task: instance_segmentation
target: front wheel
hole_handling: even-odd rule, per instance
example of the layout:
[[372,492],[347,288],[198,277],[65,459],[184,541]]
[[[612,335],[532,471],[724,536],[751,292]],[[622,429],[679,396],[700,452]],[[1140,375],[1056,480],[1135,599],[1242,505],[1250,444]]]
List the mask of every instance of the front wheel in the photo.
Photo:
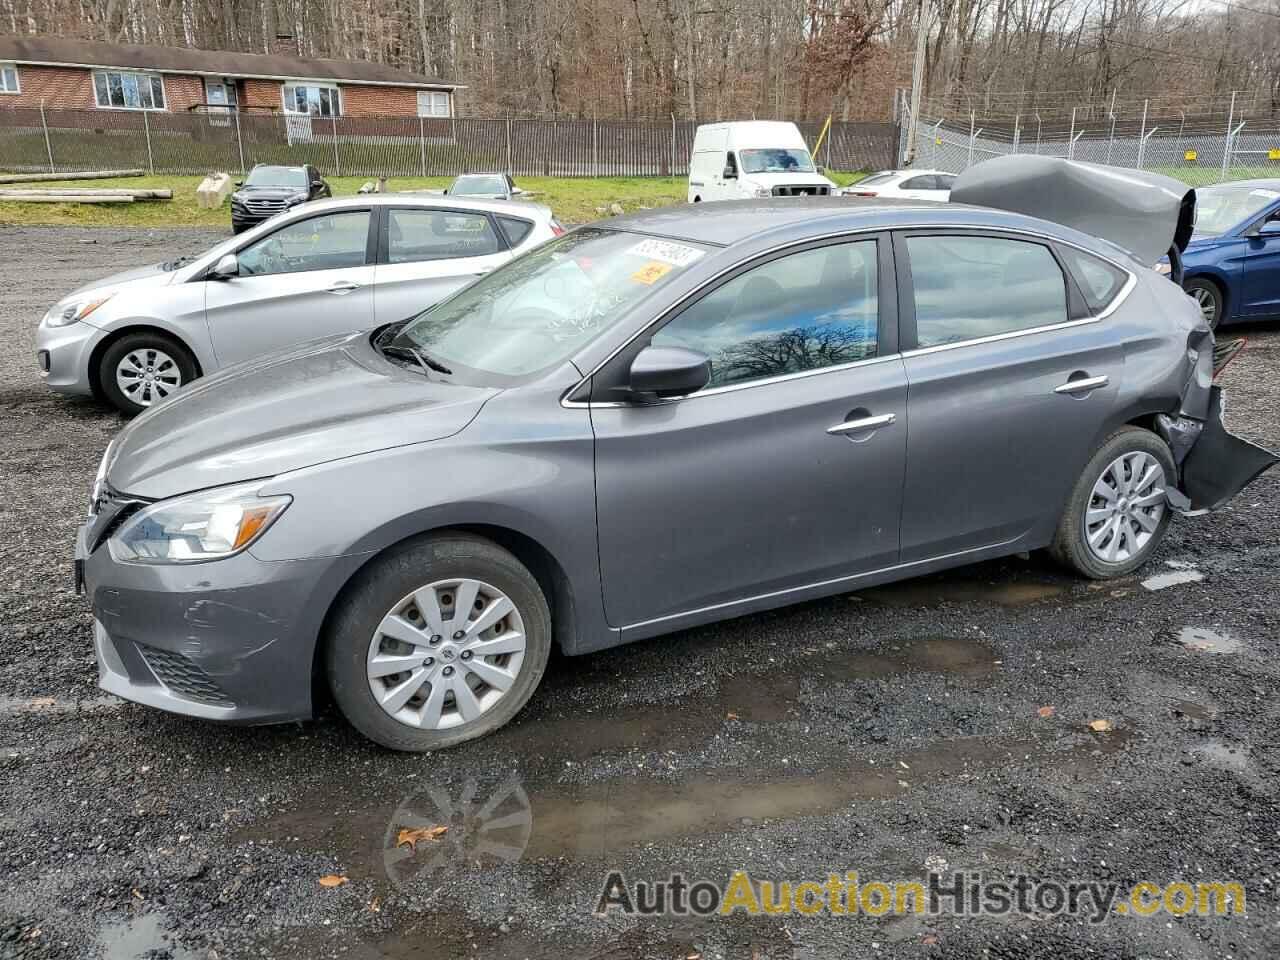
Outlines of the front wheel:
[[110,345],[102,355],[98,370],[99,383],[106,399],[128,416],[134,416],[167,397],[198,376],[196,365],[191,353],[174,338],[160,333],[144,331],[125,335]]
[[1167,487],[1176,482],[1176,468],[1167,445],[1154,432],[1128,425],[1110,436],[1092,458],[1075,485],[1049,550],[1059,562],[1092,579],[1108,579],[1128,574],[1146,562],[1162,540],[1172,516],[1164,495]]
[[510,721],[528,700],[542,678],[550,651],[551,624],[548,606],[535,578],[513,555],[487,540],[460,533],[444,533],[415,541],[376,560],[361,573],[341,601],[326,636],[328,679],[336,702],[350,723],[366,737],[390,749],[419,752],[442,748],[488,734]]

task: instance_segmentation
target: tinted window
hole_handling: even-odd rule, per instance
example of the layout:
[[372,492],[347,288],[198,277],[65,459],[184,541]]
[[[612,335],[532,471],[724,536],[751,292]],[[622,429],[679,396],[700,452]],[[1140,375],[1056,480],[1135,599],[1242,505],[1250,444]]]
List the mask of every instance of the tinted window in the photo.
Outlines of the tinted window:
[[914,293],[918,347],[929,347],[1064,322],[1068,319],[1065,278],[1048,248],[1039,244],[989,237],[949,236],[914,236],[907,239]]
[[509,188],[505,178],[497,176],[470,176],[457,178],[449,192],[453,195],[474,195],[487,196],[500,195],[505,196],[508,192]]
[[1061,247],[1060,251],[1068,266],[1075,276],[1091,309],[1096,312],[1106,307],[1117,295],[1127,280],[1127,274],[1122,270],[1100,259],[1073,248]]
[[936,189],[951,190],[955,179],[955,175],[935,175]]
[[351,211],[318,216],[295,222],[272,233],[239,252],[238,257],[241,276],[250,276],[357,267],[365,264],[369,218],[369,211]]
[[513,248],[520,245],[533,229],[533,223],[524,219],[504,217],[498,217],[498,221],[508,243]]
[[876,355],[878,306],[875,241],[862,241],[804,251],[771,261],[729,281],[682,312],[653,337],[654,345],[687,347],[707,354],[712,359],[712,387],[843,364]]
[[499,252],[499,242],[487,215],[443,210],[402,208],[390,210],[388,218],[388,263],[401,263],[488,255]]
[[918,190],[930,190],[935,189],[935,178],[931,175],[923,175],[908,179],[901,184],[901,189]]
[[259,165],[253,168],[244,182],[246,186],[295,188],[299,190],[305,190],[310,185],[304,167],[264,166]]

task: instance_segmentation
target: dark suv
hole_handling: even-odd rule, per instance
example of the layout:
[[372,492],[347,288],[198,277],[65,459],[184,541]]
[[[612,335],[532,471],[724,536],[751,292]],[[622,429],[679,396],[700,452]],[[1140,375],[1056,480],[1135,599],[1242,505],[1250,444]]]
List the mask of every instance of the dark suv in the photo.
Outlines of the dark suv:
[[237,184],[238,189],[231,196],[231,213],[233,232],[237,234],[285,210],[309,200],[332,197],[331,188],[313,165],[285,166],[259,164],[254,166],[245,180]]

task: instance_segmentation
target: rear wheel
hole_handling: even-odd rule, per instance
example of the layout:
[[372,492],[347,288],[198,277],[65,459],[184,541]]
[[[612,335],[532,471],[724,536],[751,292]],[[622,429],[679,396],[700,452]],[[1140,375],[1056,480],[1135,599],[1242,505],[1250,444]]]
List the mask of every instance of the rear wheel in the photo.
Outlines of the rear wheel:
[[1167,444],[1150,431],[1128,425],[1110,436],[1095,454],[1076,483],[1050,549],[1056,560],[1093,579],[1107,579],[1128,574],[1144,564],[1160,543],[1172,517],[1164,495],[1167,486],[1176,482],[1176,469]]
[[1222,291],[1215,282],[1204,278],[1196,277],[1185,282],[1184,289],[1199,305],[1203,317],[1211,328],[1216,329],[1222,318],[1224,310],[1224,297]]
[[420,752],[445,747],[488,734],[507,723],[524,706],[542,678],[550,650],[551,624],[547,603],[534,577],[513,555],[483,538],[447,533],[418,540],[371,563],[348,592],[327,633],[327,672],[334,697],[345,716],[364,736],[391,749]]
[[166,398],[197,376],[196,364],[190,352],[174,338],[158,332],[142,331],[124,335],[108,347],[101,357],[98,370],[99,383],[105,397],[126,415],[133,416]]

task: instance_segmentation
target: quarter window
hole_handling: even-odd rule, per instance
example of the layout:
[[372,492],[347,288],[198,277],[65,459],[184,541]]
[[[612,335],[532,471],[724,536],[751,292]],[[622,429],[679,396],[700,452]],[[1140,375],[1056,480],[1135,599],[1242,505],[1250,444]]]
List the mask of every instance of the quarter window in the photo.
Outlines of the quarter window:
[[935,176],[930,175],[921,175],[907,180],[901,184],[901,189],[916,190],[930,190],[937,189]]
[[1100,312],[1117,296],[1127,280],[1127,273],[1119,268],[1098,258],[1073,248],[1060,247],[1060,252],[1068,267],[1076,277],[1092,312]]
[[706,354],[712,361],[711,387],[842,365],[874,356],[877,348],[878,316],[876,241],[870,240],[816,248],[776,259],[732,279],[685,310],[653,336],[654,345],[686,347]]
[[341,115],[339,90],[336,86],[307,84],[285,84],[283,88],[283,102],[286,113],[326,117],[335,117]]
[[1048,248],[1039,244],[1000,238],[963,236],[914,236],[906,238],[914,291],[917,345],[922,348],[942,345],[1065,322],[1068,318],[1065,277]]
[[9,93],[16,94],[20,92],[18,73],[16,65],[10,64],[0,64],[0,93]]
[[518,218],[503,217],[499,216],[498,220],[509,246],[514,248],[524,241],[535,225],[530,221]]
[[366,211],[349,211],[314,217],[292,223],[271,233],[238,253],[240,276],[261,276],[320,270],[353,268],[365,265],[370,212]]
[[499,242],[489,218],[483,214],[463,213],[441,210],[403,208],[390,210],[388,220],[388,262],[392,264],[488,255],[499,252]]
[[163,79],[155,74],[110,71],[95,71],[94,77],[95,100],[99,108],[131,109],[136,110],[162,110],[166,109]]

